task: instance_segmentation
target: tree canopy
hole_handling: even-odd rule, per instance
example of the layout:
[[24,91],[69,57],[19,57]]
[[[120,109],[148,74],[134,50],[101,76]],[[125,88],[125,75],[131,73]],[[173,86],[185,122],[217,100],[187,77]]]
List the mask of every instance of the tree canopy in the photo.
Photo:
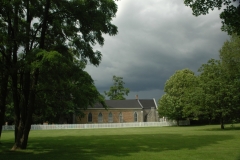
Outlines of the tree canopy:
[[208,114],[209,115],[211,119],[216,118],[220,120],[222,130],[224,127],[224,120],[230,113],[230,107],[232,99],[233,94],[231,84],[228,83],[226,77],[225,79],[226,73],[223,72],[223,69],[220,61],[218,60],[210,59],[207,64],[202,65],[202,66],[199,70],[201,73],[200,78],[201,82],[201,86],[204,91],[205,97],[205,105],[201,107],[204,109],[204,114]]
[[240,35],[240,1],[238,0],[206,0],[202,1],[198,0],[184,0],[185,5],[186,5],[192,8],[193,14],[194,15],[196,16],[208,14],[209,12],[209,10],[213,10],[215,8],[219,9],[219,10],[223,8],[223,10],[221,14],[220,13],[220,17],[222,20],[222,30],[227,32],[227,33],[231,35],[235,33],[236,34]]
[[186,105],[188,102],[187,96],[186,95],[190,89],[195,86],[197,82],[196,77],[192,71],[188,69],[184,69],[182,70],[176,71],[167,81],[165,85],[164,90],[165,93],[161,98],[158,103],[159,105],[158,110],[160,115],[162,116],[166,116],[171,119],[177,120],[178,123],[180,120],[185,118],[184,114],[183,109]]
[[230,41],[226,41],[220,51],[220,60],[210,59],[207,63],[202,65],[199,69],[200,74],[195,77],[193,72],[186,70],[182,70],[178,71],[166,82],[164,90],[165,94],[161,98],[159,101],[159,116],[165,116],[177,120],[183,118],[198,119],[204,119],[210,122],[213,120],[218,120],[221,125],[221,129],[224,129],[224,123],[239,120],[240,106],[240,91],[240,64],[239,57],[240,39],[237,35],[232,35]]
[[104,92],[106,96],[107,96],[112,100],[125,100],[125,97],[124,97],[126,94],[127,96],[130,91],[129,89],[124,87],[124,83],[125,84],[122,77],[118,77],[114,75],[112,81],[113,79],[114,84],[113,82],[113,86],[111,86],[108,92],[106,91]]
[[205,105],[202,107],[205,109],[205,113],[208,113],[210,116],[219,120],[221,124],[221,128],[224,129],[224,121],[230,121],[235,120],[240,117],[236,115],[240,112],[240,107],[239,102],[240,96],[239,92],[240,88],[240,72],[239,65],[240,67],[239,55],[240,39],[237,35],[232,35],[230,41],[226,41],[220,51],[220,60],[215,60],[213,59],[209,60],[207,64],[203,64],[199,71],[201,72],[200,76],[201,82],[201,86],[204,91],[205,95]]
[[[98,66],[101,60],[101,53],[92,49],[95,44],[104,45],[103,33],[112,36],[117,34],[117,27],[111,23],[112,19],[116,15],[117,7],[114,0],[76,0],[72,1],[60,0],[48,0],[36,1],[26,0],[22,1],[18,0],[9,1],[3,0],[0,3],[0,49],[1,73],[0,77],[1,81],[0,108],[0,123],[3,124],[6,111],[7,99],[10,95],[13,105],[15,118],[15,143],[12,149],[26,149],[33,115],[43,113],[47,116],[57,113],[61,114],[64,112],[73,112],[77,107],[81,108],[85,108],[97,101],[103,101],[103,97],[98,92],[95,87],[92,79],[84,70],[84,66],[88,63]],[[2,129],[1,125],[0,134]]]

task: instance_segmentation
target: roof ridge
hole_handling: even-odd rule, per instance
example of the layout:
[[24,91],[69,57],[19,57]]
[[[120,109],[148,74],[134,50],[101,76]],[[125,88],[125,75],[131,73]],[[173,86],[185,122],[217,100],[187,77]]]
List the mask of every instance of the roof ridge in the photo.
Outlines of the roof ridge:
[[141,107],[143,108],[143,107],[139,99],[137,99],[138,102]]
[[155,104],[156,109],[158,109],[158,106],[154,97],[153,100]]

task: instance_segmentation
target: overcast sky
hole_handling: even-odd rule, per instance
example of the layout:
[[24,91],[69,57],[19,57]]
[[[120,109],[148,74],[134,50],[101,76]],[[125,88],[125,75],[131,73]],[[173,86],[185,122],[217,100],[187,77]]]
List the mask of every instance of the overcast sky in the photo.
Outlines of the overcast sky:
[[101,64],[97,67],[91,65],[87,65],[86,71],[90,74],[95,81],[95,84],[101,94],[108,90],[113,83],[112,79],[113,75],[123,77],[126,87],[130,89],[130,94],[125,98],[130,99],[134,99],[136,94],[142,99],[154,98],[157,100],[161,98],[166,80],[178,70],[188,68],[196,73],[199,67],[211,58],[218,59],[219,51],[224,43],[229,37],[226,33],[221,31],[221,21],[219,17],[220,11],[216,10],[212,11],[207,15],[197,17],[193,16],[190,8],[185,6],[183,0],[121,0],[117,2],[118,8],[117,15],[112,22],[118,27],[118,34],[112,37],[105,36],[105,43],[103,47],[96,46],[95,49],[100,50],[103,56]]

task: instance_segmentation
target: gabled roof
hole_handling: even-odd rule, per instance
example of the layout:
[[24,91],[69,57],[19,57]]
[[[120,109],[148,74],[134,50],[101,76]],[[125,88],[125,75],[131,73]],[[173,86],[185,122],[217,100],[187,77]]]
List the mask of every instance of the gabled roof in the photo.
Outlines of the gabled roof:
[[[137,109],[142,109],[141,105],[139,104],[137,100],[105,100],[107,106],[112,109],[117,109],[115,108],[124,109],[128,109],[132,108]],[[99,104],[94,105],[93,108],[103,108],[101,104],[97,103]]]
[[155,103],[153,99],[139,99],[139,100],[142,105],[144,109],[151,109],[153,106],[156,110],[156,106]]
[[[153,99],[138,99],[140,100],[133,99],[130,99],[126,100],[105,100],[106,104],[107,105],[109,109],[151,109],[151,107],[152,107],[156,108],[155,103]],[[103,106],[100,104],[98,103],[93,106],[94,107],[89,107],[90,110],[90,108],[97,109],[103,109]]]

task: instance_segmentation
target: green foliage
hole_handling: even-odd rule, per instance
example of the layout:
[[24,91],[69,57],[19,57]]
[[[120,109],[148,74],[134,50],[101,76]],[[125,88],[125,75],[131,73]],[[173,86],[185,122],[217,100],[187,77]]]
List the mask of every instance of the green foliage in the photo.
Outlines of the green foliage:
[[114,75],[113,78],[113,83],[114,81],[113,87],[112,85],[107,93],[106,91],[104,92],[106,96],[107,96],[112,100],[123,100],[125,99],[124,95],[128,95],[128,94],[130,90],[128,88],[124,88],[124,86],[122,86],[126,83],[123,82],[123,78],[122,77],[118,77]]
[[240,45],[240,37],[236,35],[232,35],[230,41],[226,41],[220,51],[220,58],[222,62],[223,69],[226,74],[225,78],[229,84],[228,83],[229,87],[228,92],[231,91],[233,95],[231,101],[231,107],[233,110],[233,114],[232,112],[231,117],[235,119],[235,120],[239,120],[240,108],[240,83],[240,49],[239,51]]
[[195,84],[192,86],[186,89],[185,96],[184,94],[185,104],[183,108],[184,117],[186,117],[190,119],[194,119],[197,120],[203,118],[205,112],[202,108],[205,104],[204,97],[205,99],[205,95],[203,90],[200,85],[200,80],[198,76],[197,76],[195,80]]
[[174,75],[169,78],[166,83],[164,89],[165,94],[162,96],[158,103],[159,104],[158,109],[160,117],[161,116],[165,116],[171,119],[174,119],[178,121],[181,119],[185,118],[187,114],[185,113],[184,112],[184,107],[189,104],[189,100],[188,98],[189,92],[193,90],[192,88],[197,84],[197,79],[193,72],[188,69],[184,69],[182,70],[176,71]]
[[166,116],[170,119],[181,119],[182,117],[181,112],[180,112],[176,109],[179,109],[179,106],[176,107],[176,98],[169,96],[171,95],[165,94],[161,97],[161,98],[158,103],[159,104],[158,107],[158,111],[160,116]]
[[[113,17],[115,17],[117,10],[117,6],[114,0],[80,0],[68,1],[62,0],[26,1],[12,0],[14,1],[0,1],[1,10],[0,11],[0,46],[1,72],[0,78],[5,80],[1,84],[1,102],[5,101],[9,92],[14,107],[15,121],[16,126],[15,130],[16,142],[13,149],[26,149],[29,132],[33,113],[39,121],[48,118],[75,112],[76,108],[81,108],[85,109],[97,101],[100,101],[104,106],[103,98],[98,92],[91,77],[84,71],[84,67],[88,62],[96,66],[101,62],[101,53],[98,51],[94,51],[93,47],[95,44],[104,45],[103,33],[112,36],[117,34],[117,27],[111,23]],[[3,86],[7,86],[8,81],[11,77],[10,89],[6,90]],[[5,109],[6,104],[0,104],[1,110]],[[3,119],[1,115],[0,119],[2,124]]]
[[220,58],[222,62],[223,67],[224,67],[226,73],[229,74],[231,80],[239,80],[240,78],[240,56],[239,52],[240,52],[239,46],[240,42],[240,37],[236,35],[232,35],[230,40],[225,42],[221,50],[220,51]]
[[224,119],[228,116],[230,116],[231,111],[231,107],[233,92],[231,85],[225,77],[225,72],[224,74],[223,69],[220,61],[212,59],[208,61],[208,63],[203,65],[199,70],[201,73],[200,77],[201,81],[201,86],[204,91],[205,97],[205,105],[201,106],[204,110],[204,114],[205,114],[209,115],[209,119],[216,118],[217,118],[222,121]]
[[228,120],[229,121],[235,120],[239,118],[240,109],[239,102],[240,96],[239,92],[240,88],[240,70],[239,66],[240,66],[239,56],[240,38],[233,34],[230,41],[225,42],[220,52],[220,60],[216,60],[212,59],[208,61],[208,63],[203,65],[199,70],[201,73],[200,77],[201,81],[201,86],[204,91],[205,95],[205,99],[204,103],[206,104],[201,107],[205,109],[205,114],[208,114],[211,118],[215,118],[219,119],[221,123],[223,128],[224,121]]
[[[68,58],[57,52],[48,52],[44,51],[36,54],[38,60],[31,64],[32,68],[36,67],[40,69],[38,92],[36,102],[36,107],[34,123],[41,123],[47,121],[51,123],[64,123],[59,119],[66,118],[66,123],[71,123],[72,119],[70,115],[75,114],[79,116],[83,116],[82,110],[79,108],[86,109],[90,106],[94,105],[97,102],[101,102],[106,107],[103,99],[98,91],[94,85],[94,82],[89,74],[83,70],[85,66],[85,64],[73,57]],[[71,55],[71,53],[68,54]]]
[[192,8],[193,12],[193,15],[198,16],[202,14],[203,15],[208,14],[209,10],[214,10],[214,8],[216,8],[220,10],[222,8],[224,8],[222,14],[221,12],[220,17],[222,20],[222,30],[227,32],[231,35],[235,33],[239,35],[240,35],[240,2],[237,2],[237,0],[206,0],[202,1],[198,0],[184,0],[185,5],[186,5]]
[[196,77],[194,75],[191,71],[185,70],[181,70],[176,72],[166,83],[164,89],[165,93],[159,101],[159,116],[166,116],[172,119],[176,119],[187,118],[199,120],[208,120],[210,124],[212,120],[219,120],[221,124],[221,128],[224,129],[224,124],[227,120],[228,122],[235,121],[239,121],[240,105],[240,56],[239,52],[240,44],[240,37],[234,34],[231,37],[230,41],[225,42],[220,52],[220,60],[210,59],[207,63],[202,65],[199,69],[200,75]]

